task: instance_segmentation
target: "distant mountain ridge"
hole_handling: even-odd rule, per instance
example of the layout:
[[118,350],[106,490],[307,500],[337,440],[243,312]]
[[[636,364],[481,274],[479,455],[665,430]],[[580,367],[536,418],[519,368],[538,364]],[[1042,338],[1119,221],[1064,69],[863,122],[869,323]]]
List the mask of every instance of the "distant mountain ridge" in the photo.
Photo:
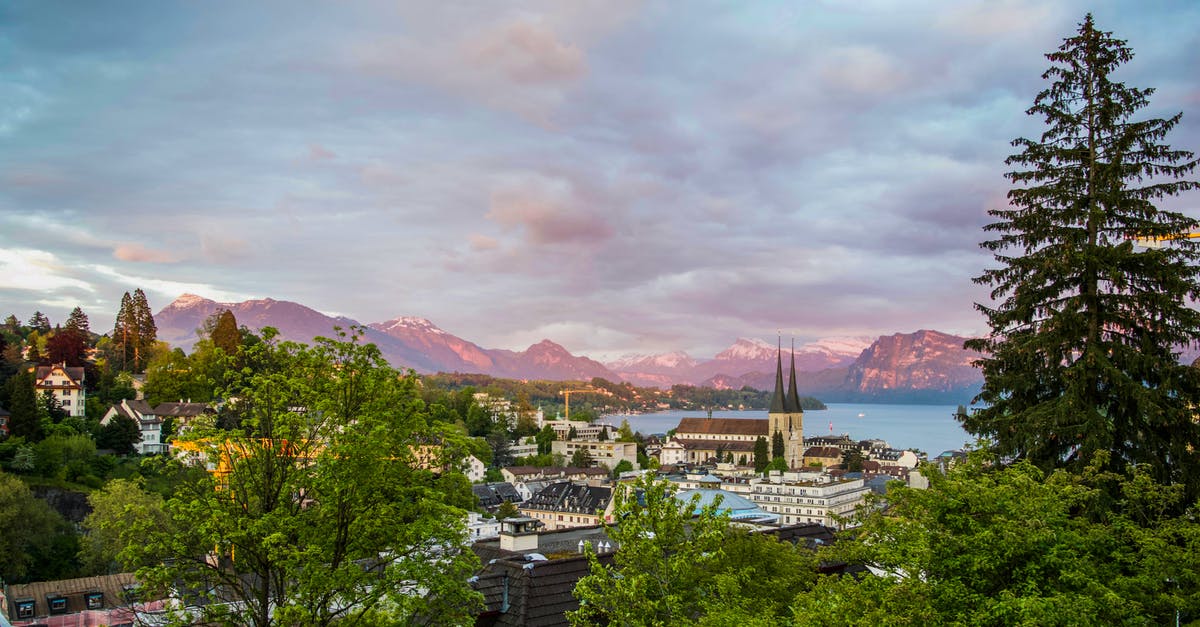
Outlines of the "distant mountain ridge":
[[[758,340],[741,338],[709,360],[697,359],[683,352],[628,356],[607,364],[573,354],[547,338],[522,351],[485,348],[443,330],[427,319],[407,316],[365,325],[345,316],[330,316],[294,302],[264,299],[225,304],[188,293],[163,308],[155,317],[159,339],[189,350],[198,339],[196,331],[208,316],[225,308],[233,312],[239,324],[257,330],[269,325],[278,329],[283,339],[309,343],[316,336],[332,336],[335,326],[346,328],[354,324],[364,328],[364,340],[376,344],[391,365],[424,373],[447,372],[478,373],[513,379],[588,380],[595,377],[647,386],[667,387],[679,383],[712,387],[769,389],[773,386],[777,346]],[[829,401],[965,403],[978,391],[983,377],[970,362],[979,356],[962,348],[965,338],[930,330],[876,337],[827,338],[795,347],[799,391]],[[790,346],[784,346],[785,368],[791,355]]]

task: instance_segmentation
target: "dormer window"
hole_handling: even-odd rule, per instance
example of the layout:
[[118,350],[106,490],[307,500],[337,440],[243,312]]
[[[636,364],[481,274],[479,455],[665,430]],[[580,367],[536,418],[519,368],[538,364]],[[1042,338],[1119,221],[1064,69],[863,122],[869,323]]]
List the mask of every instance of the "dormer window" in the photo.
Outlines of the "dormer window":
[[85,605],[88,610],[96,610],[104,608],[103,593],[98,591],[92,591],[94,592],[89,592],[84,595]]
[[47,595],[47,601],[49,608],[50,615],[65,614],[68,608],[67,599],[65,596],[57,596]]

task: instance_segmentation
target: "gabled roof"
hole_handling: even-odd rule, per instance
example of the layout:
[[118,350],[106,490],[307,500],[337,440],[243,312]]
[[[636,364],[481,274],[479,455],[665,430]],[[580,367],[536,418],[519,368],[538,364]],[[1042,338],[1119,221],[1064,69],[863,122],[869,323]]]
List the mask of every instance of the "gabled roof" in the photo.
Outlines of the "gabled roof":
[[85,369],[82,367],[68,367],[63,364],[56,364],[49,366],[41,366],[37,367],[35,375],[37,381],[39,382],[50,376],[56,370],[62,371],[77,385],[81,384],[85,376]]
[[611,498],[611,488],[576,484],[569,482],[559,482],[548,486],[533,496],[521,506],[523,509],[562,512],[593,514],[606,508]]
[[153,413],[163,417],[195,417],[212,412],[206,403],[195,402],[164,402],[155,407]]
[[[579,602],[573,594],[576,583],[591,571],[586,557],[582,555],[560,559],[537,561],[526,561],[522,558],[491,560],[477,576],[471,579],[471,585],[484,596],[485,609],[476,619],[476,626],[520,626],[543,627],[568,625],[564,612],[578,610]],[[601,565],[612,565],[613,553],[597,555]]]
[[685,438],[687,434],[738,435],[768,436],[769,421],[764,419],[714,418],[685,418],[681,419],[676,431],[677,437]]
[[803,457],[840,458],[843,456],[843,451],[837,447],[831,446],[814,446],[804,450]]

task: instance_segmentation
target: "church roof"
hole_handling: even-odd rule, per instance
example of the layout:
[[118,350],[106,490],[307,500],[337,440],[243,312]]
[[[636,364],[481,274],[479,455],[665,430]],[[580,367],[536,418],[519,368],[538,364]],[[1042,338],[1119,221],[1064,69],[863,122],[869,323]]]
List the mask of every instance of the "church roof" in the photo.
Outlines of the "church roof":
[[785,411],[789,413],[800,413],[804,410],[802,410],[797,390],[795,363],[794,341],[793,339],[790,362],[790,372],[788,390],[784,403]]
[[676,438],[685,439],[692,434],[733,435],[768,435],[769,427],[769,421],[765,419],[717,418],[685,418],[681,419],[676,431]]
[[781,349],[777,346],[777,368],[775,386],[774,392],[770,406],[769,413],[788,413],[787,405],[784,392],[781,356]]

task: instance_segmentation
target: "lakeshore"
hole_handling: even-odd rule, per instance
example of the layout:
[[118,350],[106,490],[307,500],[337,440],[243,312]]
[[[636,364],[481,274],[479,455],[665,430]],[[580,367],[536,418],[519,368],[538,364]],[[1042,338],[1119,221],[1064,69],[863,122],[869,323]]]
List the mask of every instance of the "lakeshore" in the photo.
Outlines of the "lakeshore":
[[[974,441],[974,437],[964,431],[954,417],[957,405],[922,405],[843,403],[827,403],[827,410],[810,410],[805,412],[805,437],[846,434],[857,440],[869,438],[887,440],[891,446],[900,449],[916,448],[932,457],[945,450],[959,449]],[[647,435],[666,432],[676,427],[682,417],[705,417],[708,412],[701,410],[671,410],[656,413],[602,416],[600,422],[619,426],[622,420],[627,420],[633,429]],[[747,411],[713,411],[712,417],[723,418],[766,419],[766,410]]]

